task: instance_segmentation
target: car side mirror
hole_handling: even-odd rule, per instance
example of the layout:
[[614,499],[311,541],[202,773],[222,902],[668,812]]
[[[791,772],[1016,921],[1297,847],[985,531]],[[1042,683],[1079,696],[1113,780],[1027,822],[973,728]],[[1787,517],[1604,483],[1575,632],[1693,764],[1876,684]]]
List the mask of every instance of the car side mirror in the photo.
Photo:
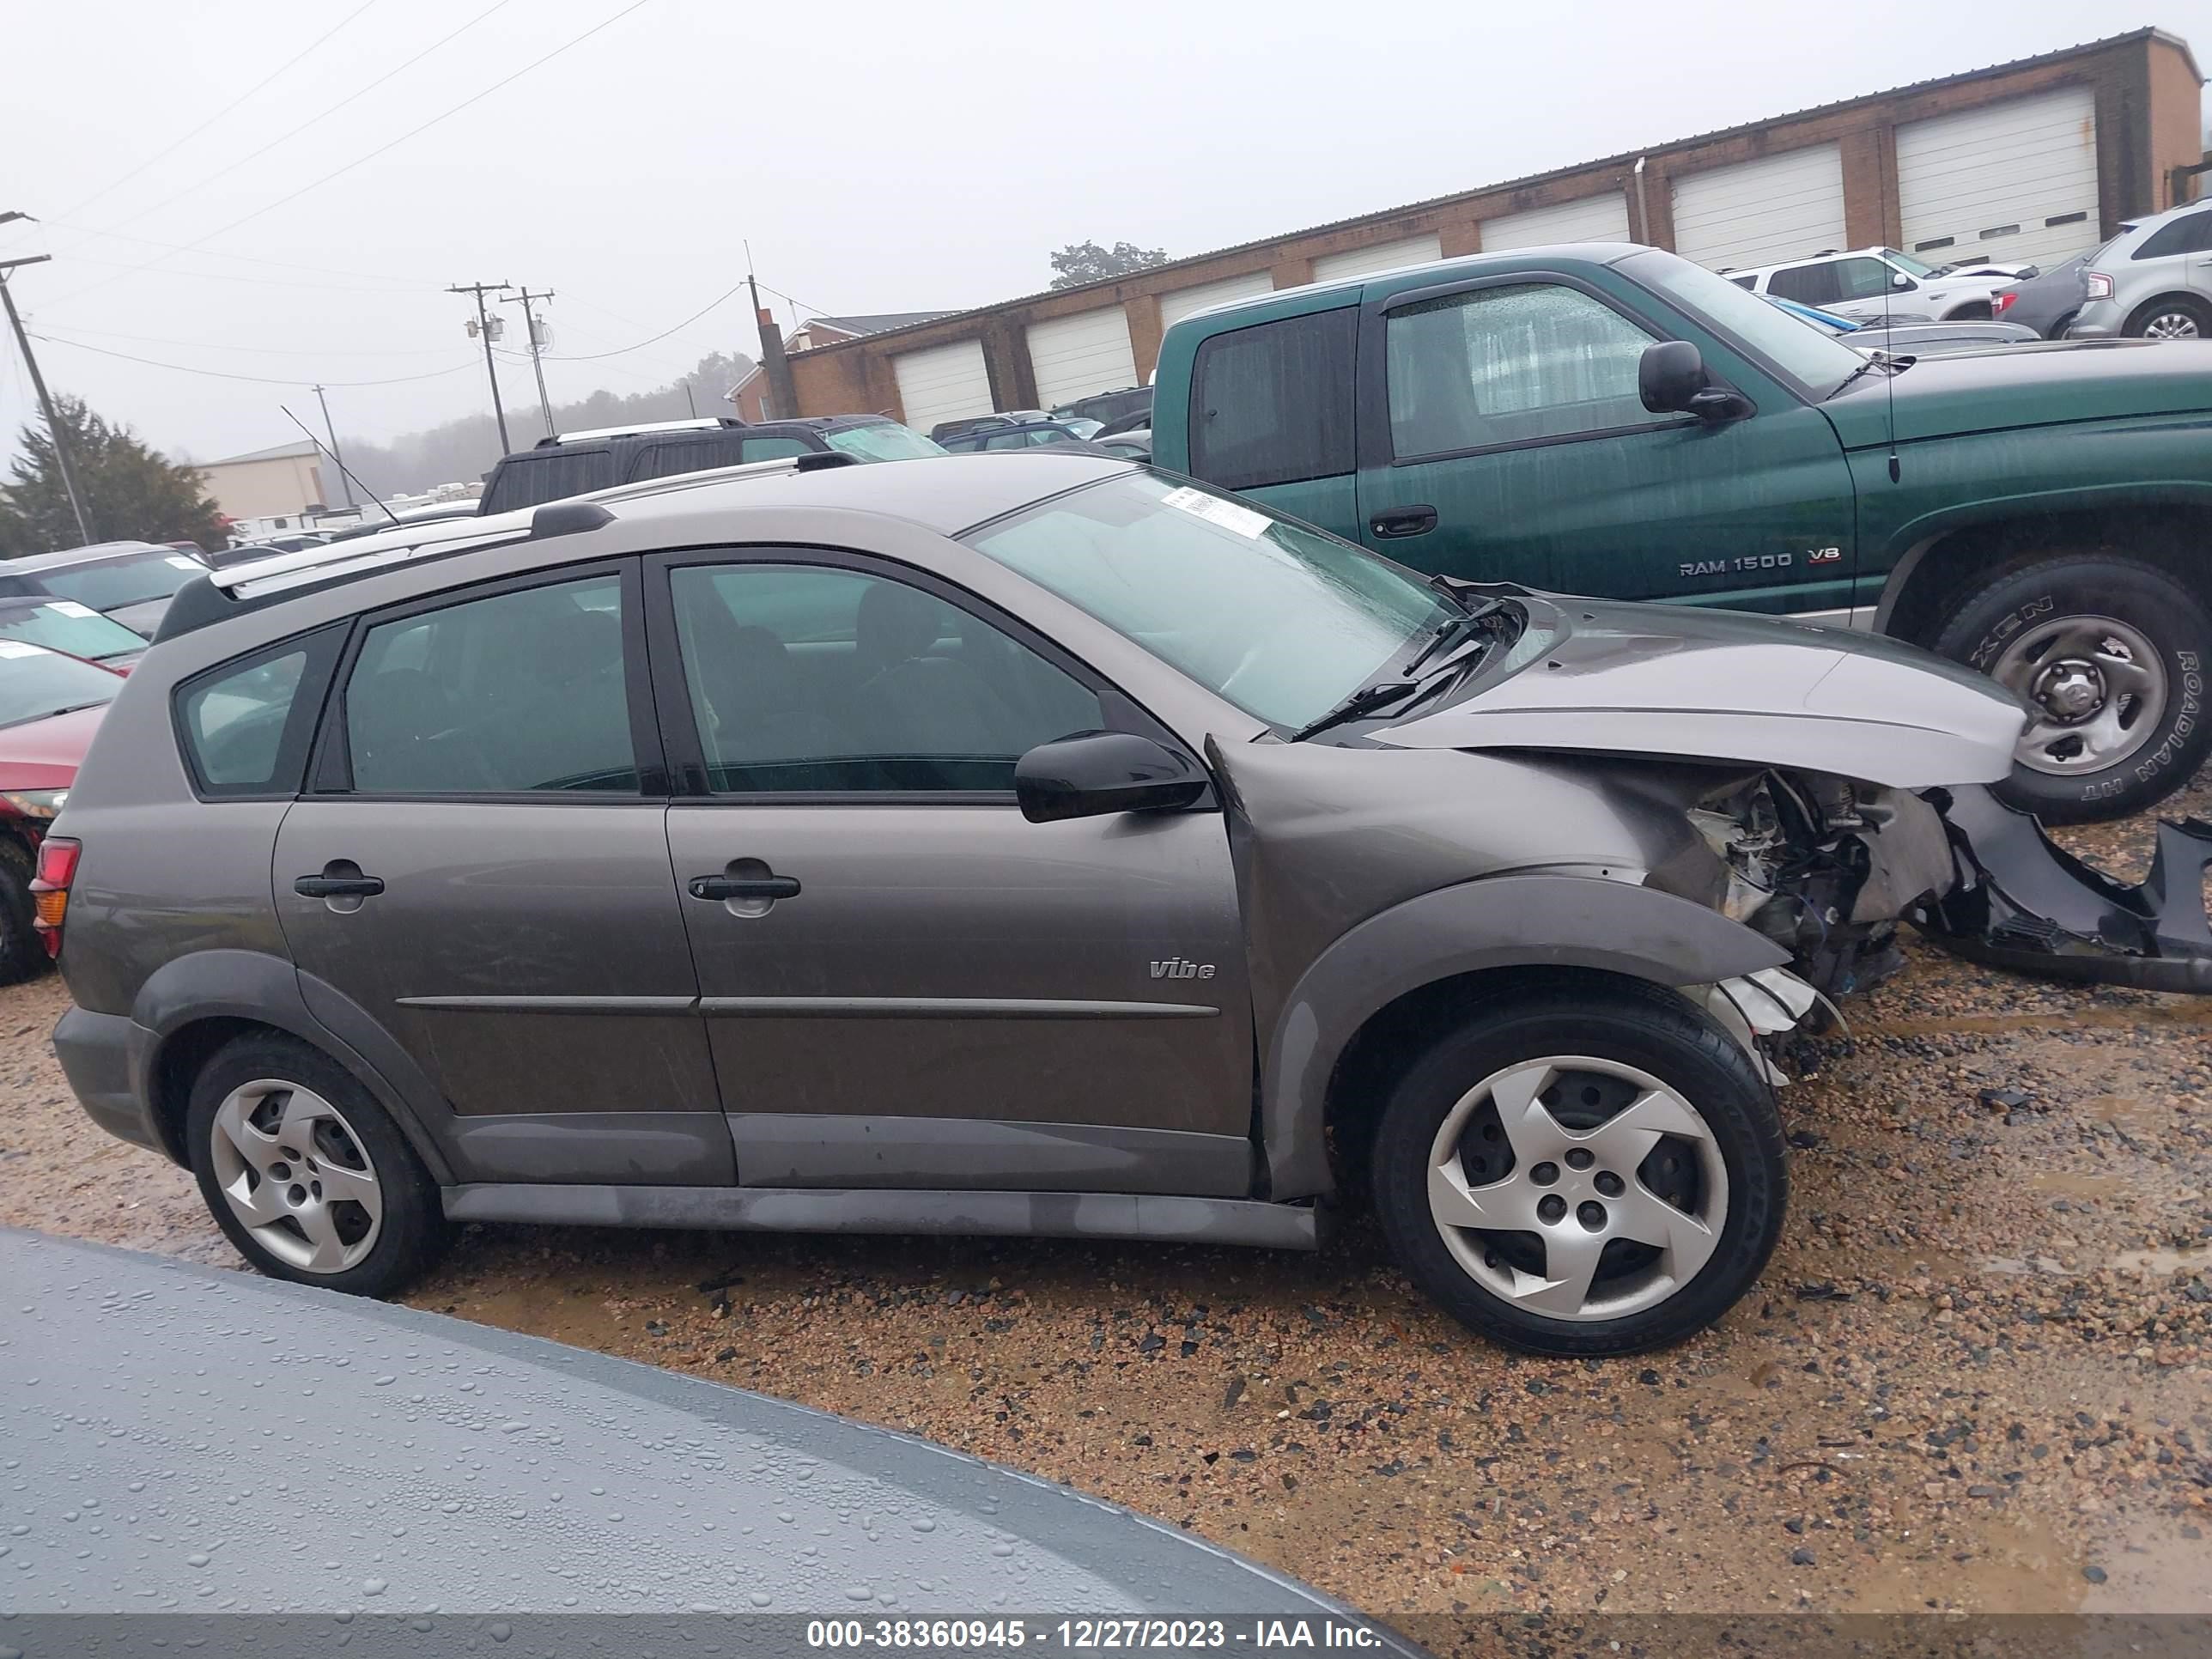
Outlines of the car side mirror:
[[1685,341],[1664,341],[1646,348],[1639,360],[1638,393],[1644,409],[1655,414],[1688,413],[1714,422],[1752,413],[1752,405],[1737,392],[1712,384],[1697,345]]
[[1917,285],[1911,277],[1902,272],[1893,272],[1891,282],[1893,288],[1901,291],[1916,291]]
[[1099,731],[1078,733],[1034,747],[1019,757],[1015,765],[1015,793],[1024,817],[1034,823],[1126,812],[1182,809],[1195,804],[1210,787],[1208,776],[1193,760],[1138,733]]

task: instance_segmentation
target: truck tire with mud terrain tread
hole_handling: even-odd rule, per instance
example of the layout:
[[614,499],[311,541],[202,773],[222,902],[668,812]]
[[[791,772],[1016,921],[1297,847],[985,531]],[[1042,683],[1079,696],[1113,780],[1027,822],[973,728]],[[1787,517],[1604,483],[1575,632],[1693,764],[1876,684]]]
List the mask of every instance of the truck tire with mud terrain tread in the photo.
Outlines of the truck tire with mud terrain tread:
[[1758,1279],[1780,1233],[1787,1195],[1782,1122],[1770,1087],[1739,1042],[1675,992],[1626,981],[1503,995],[1480,1002],[1405,1073],[1387,1101],[1374,1139],[1372,1185],[1377,1216],[1397,1259],[1418,1286],[1473,1329],[1514,1347],[1559,1356],[1620,1355],[1675,1342],[1701,1329],[1724,1313]]
[[187,1152],[204,1201],[227,1237],[255,1267],[268,1276],[380,1297],[401,1289],[430,1268],[444,1249],[447,1231],[437,1186],[398,1127],[360,1082],[330,1057],[289,1036],[271,1033],[240,1038],[219,1050],[194,1080],[186,1118]]
[[2203,761],[2212,734],[2206,703],[2206,672],[2212,660],[2212,621],[2201,600],[2164,571],[2108,551],[2085,550],[2034,560],[2003,572],[1960,602],[1934,644],[1938,653],[1989,674],[2027,701],[2035,715],[2018,749],[2012,776],[1996,793],[2051,823],[2087,822],[2136,814],[2186,785]]
[[29,852],[13,840],[0,837],[0,983],[13,983],[33,976],[49,963],[45,944],[34,928],[35,907],[28,887],[35,871],[35,862]]

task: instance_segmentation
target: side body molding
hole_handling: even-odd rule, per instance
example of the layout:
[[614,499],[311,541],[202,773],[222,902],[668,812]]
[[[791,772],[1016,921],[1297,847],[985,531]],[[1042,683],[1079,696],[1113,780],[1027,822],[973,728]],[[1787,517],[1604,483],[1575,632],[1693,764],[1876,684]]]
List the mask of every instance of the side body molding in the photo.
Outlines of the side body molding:
[[1323,1139],[1327,1091],[1338,1061],[1364,1022],[1398,997],[1443,978],[1487,969],[1569,967],[1605,970],[1669,986],[1707,983],[1788,963],[1789,954],[1771,941],[1701,904],[1644,886],[1585,874],[1522,872],[1470,881],[1408,899],[1350,929],[1315,959],[1292,987],[1263,1052],[1260,1127],[1273,1198],[1280,1201],[1328,1191],[1333,1184]]

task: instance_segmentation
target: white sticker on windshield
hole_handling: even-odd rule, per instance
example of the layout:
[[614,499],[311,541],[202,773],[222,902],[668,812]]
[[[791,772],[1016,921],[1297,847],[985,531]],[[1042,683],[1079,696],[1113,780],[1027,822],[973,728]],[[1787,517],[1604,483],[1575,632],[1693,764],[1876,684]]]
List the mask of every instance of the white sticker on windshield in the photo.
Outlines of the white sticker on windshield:
[[172,566],[183,570],[197,572],[207,568],[201,561],[186,556],[179,555],[169,556],[167,562]]
[[1251,539],[1262,536],[1273,522],[1261,513],[1190,487],[1177,487],[1163,498],[1165,504],[1224,527]]
[[89,618],[97,614],[93,609],[76,601],[65,599],[54,599],[46,602],[43,607],[68,617],[78,618]]
[[41,654],[40,648],[30,643],[0,639],[0,659],[10,659],[36,656]]

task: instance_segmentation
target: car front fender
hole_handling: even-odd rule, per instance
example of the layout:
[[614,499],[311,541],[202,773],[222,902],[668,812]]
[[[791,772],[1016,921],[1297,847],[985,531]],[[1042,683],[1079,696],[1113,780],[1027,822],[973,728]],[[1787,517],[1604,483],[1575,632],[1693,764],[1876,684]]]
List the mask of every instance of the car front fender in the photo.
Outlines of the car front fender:
[[1313,960],[1293,986],[1273,1026],[1262,1060],[1261,1127],[1272,1197],[1279,1200],[1326,1192],[1333,1184],[1323,1138],[1328,1092],[1339,1060],[1368,1020],[1401,996],[1447,978],[1484,970],[1516,968],[1573,968],[1609,972],[1671,987],[1715,982],[1788,963],[1790,954],[1778,945],[1703,904],[1631,882],[1579,872],[1522,871],[1438,889],[1396,904],[1351,928]]

